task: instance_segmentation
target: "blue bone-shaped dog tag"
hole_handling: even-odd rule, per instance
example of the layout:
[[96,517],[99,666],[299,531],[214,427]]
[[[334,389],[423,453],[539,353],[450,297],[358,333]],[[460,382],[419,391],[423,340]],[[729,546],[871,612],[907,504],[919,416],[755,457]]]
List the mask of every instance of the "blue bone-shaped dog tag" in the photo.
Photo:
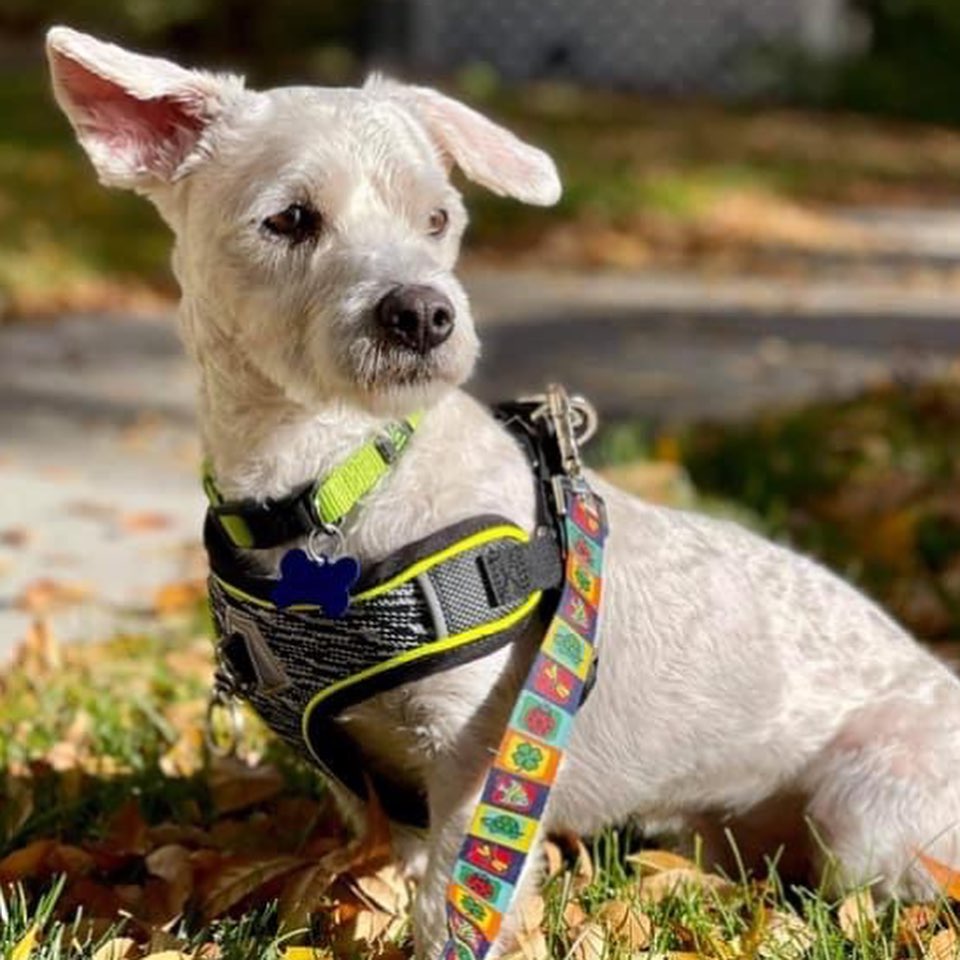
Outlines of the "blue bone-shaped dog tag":
[[350,590],[359,578],[360,566],[356,558],[347,555],[332,559],[322,556],[314,559],[302,549],[293,549],[286,553],[280,563],[280,579],[271,594],[271,599],[277,606],[282,608],[301,603],[319,605],[327,617],[334,619],[342,617],[350,605]]

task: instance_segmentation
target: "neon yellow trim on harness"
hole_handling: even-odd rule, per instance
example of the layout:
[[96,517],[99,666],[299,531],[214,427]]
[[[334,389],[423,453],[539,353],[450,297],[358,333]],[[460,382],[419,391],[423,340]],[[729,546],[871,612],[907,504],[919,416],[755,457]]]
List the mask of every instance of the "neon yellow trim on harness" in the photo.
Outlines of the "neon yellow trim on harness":
[[301,730],[304,741],[317,761],[322,767],[322,760],[314,751],[308,735],[309,718],[314,709],[333,694],[354,684],[402,665],[435,654],[452,650],[506,629],[517,623],[536,609],[542,595],[542,591],[536,591],[517,609],[496,620],[421,646],[375,665],[355,675],[334,683],[313,697],[305,709],[301,723]]

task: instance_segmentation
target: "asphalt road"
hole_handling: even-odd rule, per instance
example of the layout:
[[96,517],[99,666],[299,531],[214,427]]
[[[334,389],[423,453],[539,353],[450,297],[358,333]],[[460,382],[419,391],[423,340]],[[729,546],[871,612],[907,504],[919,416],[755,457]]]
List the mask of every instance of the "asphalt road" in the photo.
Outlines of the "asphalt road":
[[[886,377],[913,379],[941,376],[953,370],[960,347],[960,314],[949,291],[925,293],[884,286],[759,280],[705,281],[690,277],[474,273],[469,280],[485,348],[471,390],[489,401],[535,390],[553,378],[587,394],[607,416],[644,416],[660,422],[743,417],[759,410],[850,393]],[[41,580],[81,585],[89,598],[53,615],[54,628],[66,640],[101,636],[149,612],[159,586],[203,574],[198,542],[203,505],[197,482],[198,449],[193,418],[193,375],[178,343],[171,316],[149,318],[77,317],[0,328],[0,661],[28,630],[32,614],[23,608],[25,595]]]

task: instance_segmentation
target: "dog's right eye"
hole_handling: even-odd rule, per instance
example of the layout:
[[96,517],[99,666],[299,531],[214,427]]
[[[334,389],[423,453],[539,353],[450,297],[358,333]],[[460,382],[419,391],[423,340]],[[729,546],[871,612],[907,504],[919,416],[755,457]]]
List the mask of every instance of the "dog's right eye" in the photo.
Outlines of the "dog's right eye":
[[316,237],[319,232],[321,221],[319,213],[310,206],[297,203],[289,206],[282,211],[266,218],[262,224],[264,230],[272,235],[286,238],[293,244],[298,244]]

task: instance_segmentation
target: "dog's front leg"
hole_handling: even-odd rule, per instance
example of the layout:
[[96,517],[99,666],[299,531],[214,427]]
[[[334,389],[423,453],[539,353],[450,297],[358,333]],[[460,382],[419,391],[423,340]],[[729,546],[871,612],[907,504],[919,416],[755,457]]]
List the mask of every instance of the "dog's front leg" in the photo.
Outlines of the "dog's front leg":
[[[417,960],[439,960],[448,936],[446,902],[448,885],[470,821],[479,799],[486,770],[484,764],[467,766],[462,759],[454,757],[437,764],[429,793],[431,827],[429,857],[425,874],[417,892],[413,914],[413,930]],[[515,929],[516,906],[532,891],[540,874],[541,844],[539,830],[518,881],[512,909],[506,917],[486,960],[495,960],[512,941]],[[464,776],[468,768],[471,775]]]

